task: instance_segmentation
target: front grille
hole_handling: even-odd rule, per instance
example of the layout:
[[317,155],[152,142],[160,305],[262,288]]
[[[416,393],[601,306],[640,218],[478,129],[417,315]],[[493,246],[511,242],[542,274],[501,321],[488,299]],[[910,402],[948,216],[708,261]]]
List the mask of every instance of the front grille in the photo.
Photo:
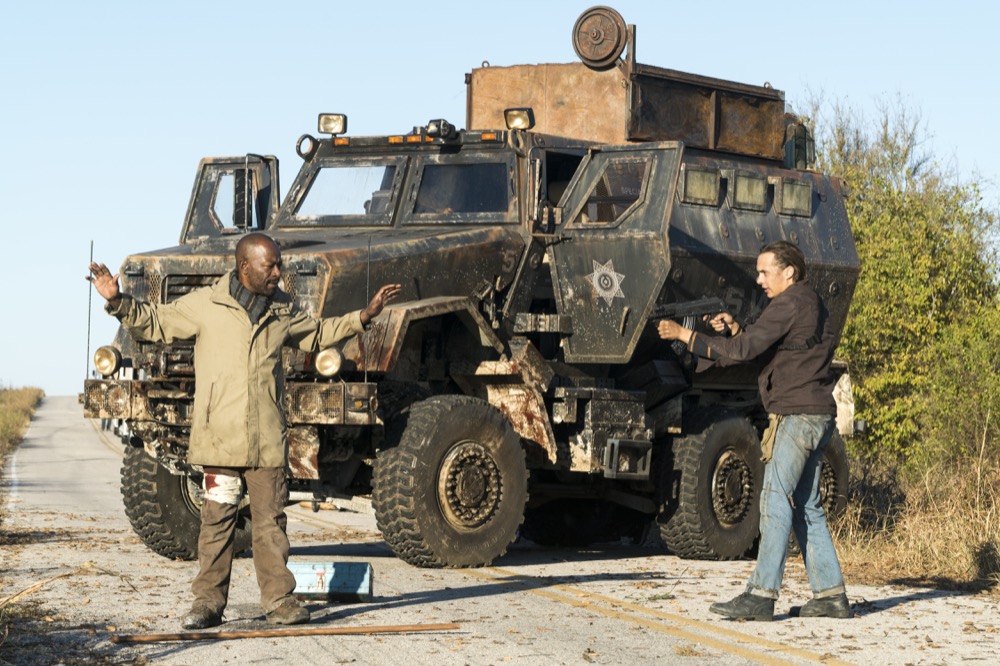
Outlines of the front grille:
[[219,274],[209,274],[207,275],[170,275],[165,278],[163,284],[163,303],[170,303],[187,294],[199,288],[212,285],[220,276]]
[[126,381],[104,380],[85,380],[84,399],[84,417],[89,418],[105,418],[126,419],[132,417],[132,406],[131,383]]
[[290,424],[371,425],[378,423],[375,406],[376,385],[372,383],[303,383],[291,381],[286,383],[286,413]]

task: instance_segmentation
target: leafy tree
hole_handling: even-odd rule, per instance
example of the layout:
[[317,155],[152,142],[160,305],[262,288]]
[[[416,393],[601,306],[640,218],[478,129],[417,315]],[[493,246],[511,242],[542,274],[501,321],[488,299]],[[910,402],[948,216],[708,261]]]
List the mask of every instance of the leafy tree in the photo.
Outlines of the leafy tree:
[[[999,341],[997,308],[996,257],[991,244],[998,217],[984,206],[977,183],[958,183],[922,150],[921,122],[899,103],[881,108],[878,120],[871,124],[849,110],[835,107],[831,124],[819,135],[820,168],[842,179],[848,186],[847,207],[861,263],[861,274],[841,341],[840,354],[850,363],[858,418],[868,421],[867,452],[875,454],[889,453],[905,460],[926,460],[929,451],[940,450],[949,423],[962,422],[972,404],[983,405],[998,393],[997,363],[988,353]],[[984,336],[982,327],[984,312],[990,314],[991,336]],[[962,380],[961,401],[948,397]]]

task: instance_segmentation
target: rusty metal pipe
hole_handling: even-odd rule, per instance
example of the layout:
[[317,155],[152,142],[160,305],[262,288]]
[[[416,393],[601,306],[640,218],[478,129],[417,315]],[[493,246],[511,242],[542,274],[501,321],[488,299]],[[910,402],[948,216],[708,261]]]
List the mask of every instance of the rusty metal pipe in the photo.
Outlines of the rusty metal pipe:
[[389,633],[398,633],[458,630],[460,625],[452,623],[438,624],[393,625],[379,626],[337,627],[235,631],[163,633],[159,634],[135,634],[113,635],[110,639],[112,643],[142,643],[171,641],[224,640],[266,637],[270,638],[279,637],[328,635],[363,635]]

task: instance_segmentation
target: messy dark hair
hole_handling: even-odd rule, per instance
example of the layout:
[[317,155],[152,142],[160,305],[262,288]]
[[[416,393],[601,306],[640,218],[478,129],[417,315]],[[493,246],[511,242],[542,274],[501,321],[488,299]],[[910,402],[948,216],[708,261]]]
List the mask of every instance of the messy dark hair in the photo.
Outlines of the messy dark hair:
[[774,254],[777,265],[783,268],[790,266],[794,269],[793,281],[798,282],[804,280],[806,276],[806,268],[804,256],[800,249],[793,243],[786,241],[776,241],[766,245],[761,249],[760,254],[769,253]]

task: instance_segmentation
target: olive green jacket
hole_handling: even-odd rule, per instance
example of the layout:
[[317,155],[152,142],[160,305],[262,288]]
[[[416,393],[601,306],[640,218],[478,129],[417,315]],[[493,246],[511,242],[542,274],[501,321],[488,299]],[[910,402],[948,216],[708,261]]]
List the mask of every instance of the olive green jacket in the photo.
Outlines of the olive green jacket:
[[286,467],[287,460],[284,374],[281,359],[281,346],[293,346],[305,351],[317,351],[331,346],[364,330],[358,311],[337,317],[317,319],[300,310],[287,293],[277,290],[268,309],[257,325],[252,324],[246,311],[229,293],[229,273],[212,285],[196,290],[166,305],[148,304],[124,294],[119,305],[106,307],[136,339],[151,342],[169,342],[176,339],[195,338],[194,361],[196,385],[188,461],[193,464],[224,467]]

